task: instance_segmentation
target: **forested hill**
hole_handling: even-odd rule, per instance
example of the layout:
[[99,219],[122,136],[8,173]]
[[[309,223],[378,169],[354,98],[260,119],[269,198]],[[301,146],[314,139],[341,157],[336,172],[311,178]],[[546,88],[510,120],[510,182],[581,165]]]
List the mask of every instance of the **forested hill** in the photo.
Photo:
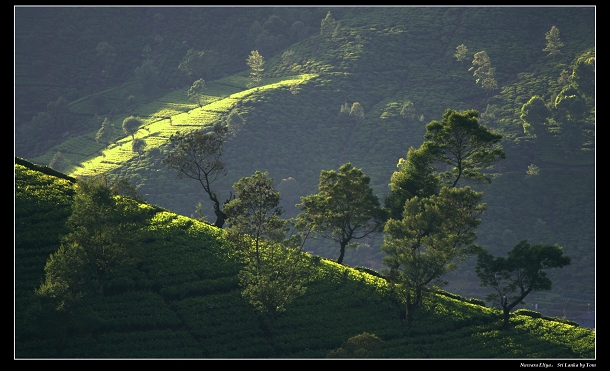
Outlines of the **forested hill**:
[[[573,318],[595,306],[595,6],[548,7],[489,7],[15,7],[15,154],[41,165],[48,165],[75,178],[103,173],[111,180],[128,180],[148,202],[185,216],[194,215],[198,202],[204,217],[213,219],[212,205],[196,180],[180,178],[162,163],[169,149],[167,139],[174,133],[226,123],[231,111],[239,114],[244,123],[226,143],[222,158],[228,174],[213,185],[222,200],[229,199],[232,183],[259,170],[269,172],[281,193],[287,217],[296,215],[300,197],[317,192],[320,171],[335,169],[348,161],[366,173],[377,196],[386,197],[391,176],[410,147],[420,147],[427,123],[440,119],[446,109],[477,109],[480,122],[502,135],[506,158],[487,171],[493,178],[490,186],[482,188],[488,208],[477,231],[478,243],[500,256],[522,240],[562,245],[572,264],[550,275],[554,284],[551,291],[528,298],[527,307],[532,310],[534,302],[543,314]],[[466,260],[447,278],[449,291],[482,299],[489,293],[480,287],[474,272],[474,261]],[[384,236],[376,235],[346,253],[344,264],[380,269],[383,255],[379,247]],[[246,59],[256,49],[264,59],[264,69],[255,87]],[[323,241],[314,241],[305,248],[323,257],[337,258],[337,246]],[[482,85],[475,73],[485,57],[493,71],[493,83]],[[132,115],[140,118],[144,124],[133,136],[123,131],[123,120]],[[201,101],[192,100],[188,93],[199,78],[206,81]],[[546,37],[555,28],[559,32],[553,46]],[[137,139],[144,140],[144,147],[132,146]]]

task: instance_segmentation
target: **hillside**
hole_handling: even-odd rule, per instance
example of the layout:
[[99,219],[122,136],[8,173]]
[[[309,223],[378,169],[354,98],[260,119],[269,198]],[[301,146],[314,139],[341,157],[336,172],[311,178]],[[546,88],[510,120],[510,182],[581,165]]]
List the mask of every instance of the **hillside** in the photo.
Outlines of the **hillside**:
[[[266,171],[277,181],[288,216],[295,216],[298,197],[316,192],[320,171],[334,169],[349,161],[370,176],[375,192],[381,197],[387,195],[389,178],[410,147],[422,144],[426,124],[441,117],[445,109],[477,109],[484,124],[504,134],[503,146],[508,158],[489,171],[495,176],[491,185],[483,189],[489,207],[477,232],[478,242],[495,254],[505,254],[518,240],[561,244],[573,264],[550,275],[555,285],[550,292],[528,297],[528,309],[536,303],[542,314],[573,318],[595,307],[595,98],[586,120],[575,136],[562,136],[558,127],[549,128],[548,140],[525,133],[520,109],[535,94],[551,106],[563,88],[562,72],[571,73],[578,59],[595,49],[595,7],[440,7],[170,8],[42,8],[16,8],[15,47],[15,154],[41,165],[50,165],[74,177],[104,173],[111,179],[127,179],[148,202],[184,216],[193,215],[199,202],[206,217],[212,218],[210,203],[195,180],[180,179],[161,163],[167,151],[167,138],[177,130],[191,130],[223,123],[233,109],[245,119],[244,128],[228,141],[222,158],[229,173],[215,185],[222,199],[228,198],[232,183],[256,170]],[[186,94],[195,79],[177,68],[190,49],[218,52],[218,61],[205,75],[205,102],[200,108]],[[479,287],[471,258],[448,277],[447,291],[483,299],[489,292]],[[344,262],[350,266],[365,266],[377,270],[382,269],[381,235],[376,235],[359,248],[348,250]],[[494,68],[499,89],[487,92],[477,85],[469,67],[474,53],[485,50]],[[122,121],[133,113],[145,122],[134,138],[147,141],[143,156],[131,150],[132,138],[121,130]],[[257,48],[265,58],[265,72],[259,87],[252,87],[246,63],[247,53]],[[158,71],[156,86],[146,89],[133,73],[149,57]],[[50,121],[41,114],[62,95],[68,103],[65,121]],[[544,52],[546,32],[556,25],[563,43],[560,54],[551,57]],[[326,258],[337,258],[337,248],[324,240],[309,243],[305,249]],[[94,141],[104,118],[110,119],[114,138],[107,144]],[[340,113],[341,107],[357,102],[364,108],[364,120],[356,121]],[[116,57],[111,63],[97,55],[96,45],[104,40],[114,46]],[[329,11],[337,25],[330,36],[321,34],[321,23]],[[462,61],[455,60],[456,46],[467,45],[467,57]],[[535,178],[525,173],[532,164],[540,169]],[[405,116],[400,109],[410,101],[414,110]]]
[[508,331],[500,331],[501,319],[500,312],[459,296],[440,291],[429,293],[420,311],[416,313],[414,326],[408,332],[404,326],[404,309],[383,278],[312,256],[308,258],[315,271],[308,283],[305,295],[295,300],[277,322],[274,347],[266,341],[256,311],[241,297],[237,276],[240,266],[220,230],[207,224],[149,205],[144,205],[150,217],[142,235],[145,243],[137,250],[139,264],[113,274],[108,280],[105,295],[96,299],[95,306],[84,316],[67,326],[67,337],[62,348],[59,333],[42,333],[31,320],[31,295],[44,277],[44,262],[57,248],[70,208],[73,182],[47,168],[39,168],[24,160],[16,159],[15,172],[15,358],[323,358],[351,337],[365,332],[376,335],[383,343],[382,347],[369,355],[374,358],[575,359],[591,359],[595,357],[595,332],[566,321],[545,317],[535,318],[536,312],[517,312],[510,317],[515,327]]

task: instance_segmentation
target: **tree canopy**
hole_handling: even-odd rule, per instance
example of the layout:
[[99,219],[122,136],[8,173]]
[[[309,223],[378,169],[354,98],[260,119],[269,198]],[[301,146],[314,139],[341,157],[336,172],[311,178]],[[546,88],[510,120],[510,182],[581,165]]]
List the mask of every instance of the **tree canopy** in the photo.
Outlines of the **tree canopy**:
[[143,123],[139,118],[132,116],[130,116],[125,119],[124,120],[122,124],[123,131],[124,131],[126,135],[131,135],[133,140],[135,139],[134,134],[138,131],[140,127]]
[[216,192],[212,187],[213,183],[227,174],[224,164],[220,159],[222,155],[224,142],[228,128],[224,125],[216,124],[211,132],[207,132],[204,130],[197,130],[186,133],[177,132],[168,139],[171,146],[169,155],[162,162],[169,167],[177,171],[179,177],[186,177],[197,180],[199,182],[213,204],[214,213],[216,217],[215,226],[222,228],[227,217],[222,208],[223,204],[231,200],[231,195],[222,205]]
[[504,327],[509,328],[509,313],[516,305],[520,304],[527,295],[533,292],[551,290],[552,282],[547,276],[547,271],[552,268],[560,268],[570,264],[571,258],[563,255],[562,247],[556,245],[540,244],[530,245],[527,240],[523,240],[510,250],[507,257],[494,257],[486,251],[479,252],[475,270],[482,286],[488,286],[494,289],[495,293],[489,295],[487,299],[499,304],[504,314]]
[[346,248],[351,241],[361,239],[376,231],[381,229],[386,218],[385,212],[380,206],[378,198],[373,192],[369,184],[371,179],[360,169],[356,168],[349,162],[340,166],[338,170],[321,171],[317,194],[301,197],[301,203],[297,205],[303,212],[297,216],[300,225],[310,226],[317,233],[340,244],[340,254],[336,262],[342,263]]
[[490,182],[490,178],[481,171],[497,161],[506,157],[501,145],[502,135],[493,132],[478,123],[479,112],[475,110],[468,110],[460,112],[448,108],[443,115],[443,119],[439,121],[433,121],[426,125],[426,133],[424,137],[430,140],[423,144],[431,153],[433,160],[448,165],[453,169],[440,173],[441,178],[448,180],[453,188],[461,178],[476,181],[485,181]]

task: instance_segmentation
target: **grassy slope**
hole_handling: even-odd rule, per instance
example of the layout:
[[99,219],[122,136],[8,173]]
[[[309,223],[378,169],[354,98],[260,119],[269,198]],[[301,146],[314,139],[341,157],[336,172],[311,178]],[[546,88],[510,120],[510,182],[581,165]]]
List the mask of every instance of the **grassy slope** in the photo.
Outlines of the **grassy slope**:
[[[246,127],[228,143],[224,158],[230,173],[217,185],[221,195],[227,196],[233,182],[258,170],[266,170],[278,181],[293,176],[299,187],[290,194],[283,194],[290,217],[298,197],[315,191],[320,170],[336,168],[348,160],[371,176],[375,191],[381,195],[387,191],[387,183],[398,158],[404,156],[409,146],[420,146],[426,122],[440,118],[444,108],[485,110],[488,103],[499,107],[493,126],[507,134],[505,145],[508,156],[501,170],[505,177],[498,178],[486,192],[490,209],[479,229],[480,241],[494,253],[504,254],[512,240],[545,238],[544,242],[562,244],[574,263],[553,276],[556,287],[554,295],[581,293],[594,294],[594,271],[590,269],[594,248],[594,170],[588,158],[580,182],[568,182],[563,175],[552,170],[558,163],[570,165],[570,160],[547,152],[541,157],[524,145],[518,145],[513,141],[523,135],[518,110],[534,94],[546,95],[549,87],[555,87],[558,74],[583,50],[594,44],[594,30],[591,26],[594,9],[536,8],[392,8],[333,9],[334,16],[341,20],[342,31],[332,42],[313,36],[291,47],[294,52],[293,65],[289,66],[278,56],[266,59],[266,71],[271,76],[285,76],[283,85],[253,90],[246,90],[246,73],[207,83],[210,105],[199,109],[186,99],[186,87],[135,108],[135,113],[145,118],[148,131],[142,130],[136,135],[146,139],[149,149],[159,145],[163,152],[163,141],[174,129],[157,117],[172,114],[176,123],[203,126],[222,121],[231,107],[237,108],[246,121]],[[184,215],[192,215],[197,203],[209,204],[195,181],[176,179],[174,174],[159,164],[162,156],[137,158],[130,148],[131,138],[121,137],[121,122],[125,114],[113,118],[118,143],[107,148],[92,141],[100,124],[92,121],[85,135],[69,140],[34,161],[47,164],[59,149],[75,164],[83,164],[70,173],[77,175],[103,172],[128,179],[148,201]],[[460,63],[453,56],[456,45],[467,44],[470,54],[485,49],[497,70],[497,79],[502,89],[489,96],[474,84],[467,61]],[[379,236],[368,247],[347,251],[346,264],[380,267]],[[484,297],[468,265],[454,275],[450,289],[472,296]],[[544,33],[553,25],[559,27],[564,44],[563,54],[552,63],[544,54]],[[367,113],[361,124],[337,119],[340,104],[359,101]],[[532,161],[541,166],[542,184],[553,184],[555,198],[540,197],[546,186],[530,186],[524,172]],[[110,106],[126,93],[142,96],[134,83],[102,92]],[[296,96],[288,92],[289,78],[298,74],[311,73]],[[410,99],[416,107],[416,118],[406,122],[398,113],[400,105]],[[84,114],[93,112],[92,102],[85,99],[71,104],[72,112]],[[336,247],[320,244],[309,248],[324,256],[335,257]],[[529,195],[520,192],[525,186],[536,192]],[[562,305],[555,300],[553,307],[558,309]]]
[[[384,348],[375,356],[389,358],[595,358],[595,333],[591,330],[551,320],[517,315],[513,316],[515,328],[507,332],[497,331],[501,322],[498,311],[439,294],[431,295],[416,314],[414,327],[408,336],[403,329],[402,307],[394,298],[384,280],[329,261],[311,258],[317,268],[309,283],[307,293],[295,301],[277,323],[274,349],[265,341],[256,312],[241,297],[237,279],[239,264],[232,255],[230,246],[223,242],[221,230],[158,208],[156,214],[149,222],[145,246],[137,252],[141,261],[137,267],[109,278],[106,295],[94,309],[99,325],[92,334],[76,336],[70,340],[62,357],[73,358],[321,358],[348,338],[363,332],[374,333],[384,341]],[[15,270],[15,335],[15,357],[20,358],[53,358],[51,343],[33,336],[24,320],[27,298],[43,277],[44,258],[56,249],[70,203],[71,183],[16,163]]]

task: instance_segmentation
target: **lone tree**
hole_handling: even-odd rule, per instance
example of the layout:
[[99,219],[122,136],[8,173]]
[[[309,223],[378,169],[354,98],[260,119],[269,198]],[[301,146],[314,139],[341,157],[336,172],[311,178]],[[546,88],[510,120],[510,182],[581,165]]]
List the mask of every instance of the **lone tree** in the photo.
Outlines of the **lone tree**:
[[123,131],[124,131],[126,135],[130,135],[132,136],[132,140],[136,140],[134,136],[135,134],[143,123],[139,118],[133,116],[129,116],[123,121],[122,125]]
[[473,66],[469,68],[469,72],[474,70],[473,75],[476,79],[476,84],[478,84],[488,93],[498,88],[497,82],[494,77],[495,73],[495,68],[491,67],[491,62],[486,52],[485,51],[481,51],[474,54],[474,58],[472,62]]
[[552,26],[551,28],[545,35],[546,41],[547,39],[547,44],[543,51],[548,52],[548,55],[553,57],[558,54],[560,54],[560,48],[565,45],[560,41],[558,28],[556,26]]
[[441,121],[433,121],[426,125],[426,133],[424,137],[429,140],[423,144],[431,154],[433,160],[451,166],[451,170],[440,173],[441,178],[449,181],[452,187],[456,186],[459,180],[463,178],[474,181],[482,181],[491,182],[490,178],[481,171],[498,160],[505,158],[505,153],[501,147],[502,135],[493,132],[478,122],[479,113],[475,110],[468,110],[460,112],[447,108]]
[[205,83],[205,82],[202,78],[197,80],[196,80],[187,92],[187,96],[193,101],[198,104],[199,107],[202,107],[202,101],[204,93]]
[[211,132],[207,132],[202,130],[185,133],[178,132],[171,136],[168,140],[171,146],[170,153],[162,162],[169,167],[177,171],[179,177],[186,177],[197,180],[201,185],[211,201],[213,205],[214,213],[216,217],[215,226],[222,228],[226,220],[227,216],[222,210],[222,206],[231,200],[232,196],[221,204],[216,191],[212,189],[213,182],[226,175],[226,170],[223,162],[219,161],[223,151],[223,146],[227,131],[227,126],[216,124]]
[[555,245],[541,244],[531,245],[525,239],[516,245],[508,254],[507,258],[499,257],[495,258],[486,251],[479,252],[475,270],[482,286],[489,286],[497,292],[489,295],[487,299],[498,304],[503,311],[503,328],[509,329],[509,313],[514,307],[523,302],[524,298],[532,292],[550,290],[552,286],[551,280],[547,276],[547,270],[553,268],[560,268],[570,264],[571,258],[563,255],[562,247]]
[[273,188],[273,179],[268,177],[268,173],[257,171],[252,176],[242,178],[233,185],[237,197],[225,205],[228,220],[227,236],[237,249],[245,265],[238,275],[243,290],[242,294],[256,310],[265,315],[267,322],[267,338],[272,344],[274,323],[278,316],[286,310],[288,304],[306,291],[305,284],[310,272],[310,265],[301,249],[305,239],[297,235],[287,239],[288,221],[279,218],[283,211],[279,204],[281,194]]
[[253,80],[252,85],[257,86],[259,85],[261,80],[264,69],[263,67],[264,63],[264,59],[262,55],[256,50],[252,51],[247,59],[247,65],[251,68],[250,77]]
[[114,130],[114,128],[110,122],[107,117],[106,117],[102,123],[100,128],[97,133],[95,139],[97,143],[105,143],[105,144],[109,143],[112,138]]
[[370,179],[362,170],[354,167],[349,162],[340,166],[338,172],[321,170],[318,189],[319,193],[301,197],[301,203],[296,206],[304,212],[297,216],[298,225],[308,227],[321,236],[339,243],[340,253],[336,263],[342,264],[346,248],[351,241],[364,238],[376,231],[380,231],[386,218],[385,212],[380,206],[378,198],[373,193],[372,189],[369,185]]

